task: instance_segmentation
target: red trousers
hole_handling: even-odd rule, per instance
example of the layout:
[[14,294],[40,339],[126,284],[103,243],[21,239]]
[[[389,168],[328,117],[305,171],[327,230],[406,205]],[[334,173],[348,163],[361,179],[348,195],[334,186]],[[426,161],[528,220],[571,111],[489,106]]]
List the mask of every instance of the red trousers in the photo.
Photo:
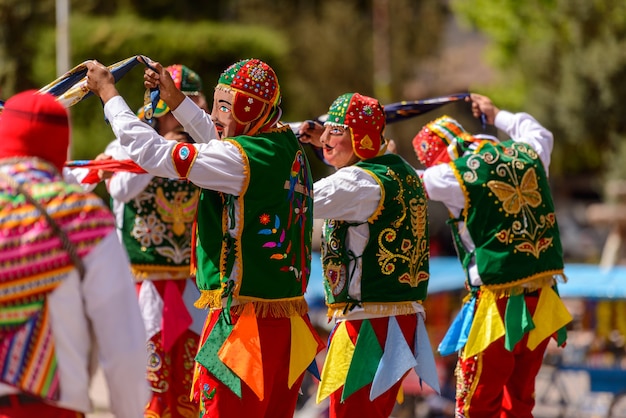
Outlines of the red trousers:
[[[260,341],[261,353],[263,361],[264,399],[260,400],[254,392],[241,380],[242,397],[240,398],[225,385],[209,373],[206,368],[198,364],[199,374],[195,383],[194,396],[204,405],[204,410],[200,417],[221,418],[241,417],[250,418],[289,418],[293,417],[300,388],[304,374],[298,378],[289,390],[288,385],[288,380],[291,340],[291,324],[289,318],[257,318]],[[217,321],[220,311],[213,311],[201,338],[203,344]],[[202,393],[210,393],[209,398]]]
[[32,418],[36,417],[55,418],[84,418],[84,414],[74,411],[50,405],[31,397],[19,394],[21,395],[7,395],[0,397],[0,418]]
[[[151,397],[145,408],[144,416],[151,418],[198,418],[199,410],[199,404],[190,400],[194,368],[194,359],[198,349],[199,335],[188,329],[183,331],[167,328],[170,322],[162,320],[162,329],[147,341],[148,360],[147,369],[147,379],[152,391]],[[174,284],[182,296],[188,281],[183,280],[164,281],[154,281],[153,283],[165,303],[163,315],[165,316],[171,307],[167,305],[166,286]],[[166,351],[163,342],[163,333],[178,335]],[[139,292],[142,283],[137,283],[136,287]]]
[[[467,359],[459,358],[456,370],[457,384],[456,416],[470,418],[531,418],[535,402],[535,380],[542,363],[544,355],[549,339],[545,340],[532,351],[527,348],[527,341],[528,333],[518,342],[512,351],[506,350],[504,336],[492,343],[484,352]],[[531,313],[535,312],[538,296],[525,296],[526,303]],[[499,312],[503,318],[508,298],[504,297],[497,300]]]
[[147,378],[152,390],[152,394],[143,416],[153,418],[161,417],[174,418],[197,418],[199,413],[199,404],[190,400],[192,385],[194,359],[198,348],[199,336],[188,329],[184,334],[179,337],[169,351],[165,352],[161,343],[161,333],[159,332],[148,341],[148,348],[149,356],[147,372]]
[[343,387],[336,391],[330,395],[330,413],[329,418],[349,418],[353,417],[364,418],[388,418],[393,411],[398,393],[404,379],[408,375],[408,371],[402,379],[383,394],[372,401],[369,398],[372,384],[369,384],[354,393],[342,403],[341,400]]

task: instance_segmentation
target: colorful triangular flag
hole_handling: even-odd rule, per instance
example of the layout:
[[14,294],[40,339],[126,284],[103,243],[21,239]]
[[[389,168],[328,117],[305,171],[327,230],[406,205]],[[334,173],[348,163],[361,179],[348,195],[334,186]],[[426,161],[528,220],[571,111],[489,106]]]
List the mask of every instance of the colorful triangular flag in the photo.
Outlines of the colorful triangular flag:
[[549,337],[567,324],[573,320],[571,315],[552,287],[546,286],[541,290],[538,302],[533,316],[533,320],[536,326],[529,334],[527,347],[533,350],[545,339]]
[[257,396],[260,400],[264,400],[264,389],[263,368],[259,334],[255,311],[253,303],[248,303],[244,308],[230,334],[218,352],[219,359],[235,373],[240,379],[244,381]]
[[240,398],[242,397],[241,384],[239,377],[218,359],[218,352],[233,329],[232,325],[227,323],[223,314],[220,313],[218,319],[205,342],[199,350],[195,358],[195,360],[203,366],[215,377],[225,385]]
[[505,336],[505,347],[508,351],[512,351],[516,344],[523,338],[524,334],[533,329],[535,326],[525,301],[524,293],[510,295],[506,307],[504,320],[506,333]]
[[406,340],[395,317],[391,316],[389,319],[388,331],[383,355],[377,369],[372,385],[370,393],[370,400],[373,400],[387,391],[395,384],[402,379],[406,372],[417,365],[414,353],[410,346]]
[[359,332],[356,342],[354,352],[342,394],[342,402],[355,392],[372,382],[376,373],[380,361],[383,355],[383,350],[379,343],[376,335],[369,320],[363,320]]
[[316,403],[320,403],[324,399],[343,386],[347,376],[355,347],[350,338],[344,320],[337,325],[332,337],[325,362],[323,368],[321,381],[318,387]]
[[316,354],[319,352],[318,347],[318,340],[304,320],[301,316],[294,316],[290,318],[291,328],[291,341],[289,367],[288,386],[290,389],[295,382],[310,365],[315,359]]
[[438,373],[432,349],[424,322],[423,316],[421,314],[417,314],[417,326],[415,339],[414,352],[416,363],[415,370],[420,379],[424,382],[439,394],[440,394],[440,389]]
[[472,298],[464,303],[460,311],[455,318],[439,345],[438,348],[439,353],[444,356],[455,353],[464,347],[467,342],[469,333],[473,322],[476,303],[476,298],[474,295]]
[[171,281],[166,281],[163,299],[162,334],[162,340],[163,348],[167,353],[171,349],[174,343],[188,328],[192,322],[192,318],[185,305],[181,294],[175,282]]
[[505,334],[504,324],[498,310],[495,296],[493,292],[487,289],[482,289],[472,327],[469,334],[467,343],[463,352],[463,358],[468,358],[483,351],[494,341],[501,337]]

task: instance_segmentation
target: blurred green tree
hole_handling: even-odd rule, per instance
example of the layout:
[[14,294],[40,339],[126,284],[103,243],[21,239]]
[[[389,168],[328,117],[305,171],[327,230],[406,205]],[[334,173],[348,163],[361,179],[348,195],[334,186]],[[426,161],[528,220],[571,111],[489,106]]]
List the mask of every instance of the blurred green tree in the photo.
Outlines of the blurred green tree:
[[[134,14],[118,15],[115,19],[74,14],[72,18],[71,40],[72,48],[72,62],[78,64],[89,59],[97,59],[107,66],[136,54],[143,54],[164,64],[183,63],[198,72],[203,79],[204,90],[210,103],[213,88],[221,71],[237,59],[252,55],[275,63],[278,68],[284,63],[287,47],[284,38],[278,33],[269,29],[257,26],[229,24],[218,24],[209,22],[183,23],[168,21],[149,21],[137,18]],[[100,102],[93,96],[71,108],[73,132],[72,157],[76,159],[94,158],[113,139],[111,130],[105,125]],[[54,66],[50,65],[54,60],[54,35],[44,33],[32,63],[33,79],[38,86],[43,86],[56,78]],[[139,65],[118,82],[118,89],[133,109],[138,109],[143,103],[143,68]]]
[[54,24],[54,3],[50,1],[43,2],[36,0],[0,0],[0,98],[6,99],[17,92],[31,88],[36,85],[32,77],[31,62],[38,44],[42,31]]
[[489,52],[491,60],[502,72],[502,82],[488,89],[495,101],[503,107],[526,111],[532,114],[553,131],[555,138],[555,150],[550,171],[557,175],[573,175],[617,177],[626,178],[626,103],[623,99],[626,95],[626,3],[621,0],[530,0],[526,1],[506,0],[495,2],[484,0],[452,0],[452,7],[468,24],[486,34],[492,42]]
[[[108,65],[135,54],[145,54],[165,64],[182,61],[201,74],[207,89],[211,88],[220,71],[235,60],[254,56],[268,61],[277,69],[283,92],[284,121],[298,121],[325,113],[331,101],[341,93],[355,91],[370,95],[384,94],[383,103],[423,98],[407,96],[407,86],[417,76],[420,60],[436,51],[449,18],[449,10],[442,0],[296,0],[214,0],[209,2],[158,0],[147,2],[136,0],[71,0],[70,35],[71,65],[94,58]],[[15,47],[8,44],[12,38],[0,37],[0,53],[13,58],[18,65],[11,65],[9,61],[0,60],[0,96],[6,98],[15,91],[43,86],[55,78],[54,2],[36,2],[32,0],[0,0],[0,4],[11,12],[0,14],[0,25],[10,21]],[[72,158],[91,158],[102,150],[110,138],[110,133],[103,124],[97,99],[89,99],[72,109],[74,146]],[[132,106],[138,107],[142,101],[141,70],[134,70],[120,82],[120,89]],[[31,10],[17,14],[23,4],[39,10],[36,14]],[[379,38],[375,48],[372,34],[376,28]],[[375,74],[376,68],[388,71],[383,76]],[[413,125],[406,136],[412,135],[416,129]],[[387,131],[393,136],[395,125]]]

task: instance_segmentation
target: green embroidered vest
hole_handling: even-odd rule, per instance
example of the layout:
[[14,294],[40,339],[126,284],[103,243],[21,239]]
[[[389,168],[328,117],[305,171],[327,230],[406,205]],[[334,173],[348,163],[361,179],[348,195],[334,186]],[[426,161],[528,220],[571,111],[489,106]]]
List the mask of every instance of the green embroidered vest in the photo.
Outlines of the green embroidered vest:
[[123,223],[121,227],[122,239],[130,259],[133,272],[138,279],[143,278],[154,272],[171,272],[175,277],[186,278],[190,274],[192,228],[195,216],[199,194],[199,188],[186,180],[170,179],[154,177],[145,189],[137,196],[124,205],[124,214]]
[[[451,165],[465,193],[466,205],[460,219],[451,220],[460,259],[466,271],[470,260],[474,256],[482,283],[495,289],[509,287],[562,274],[563,270],[562,250],[554,206],[546,173],[538,155],[531,146],[525,143],[509,141],[500,144],[484,140],[474,153],[457,159]],[[462,248],[459,232],[455,223],[464,219],[466,228],[476,247],[472,253]]]
[[[381,200],[375,213],[368,219],[369,239],[362,254],[351,254],[347,248],[346,237],[349,228],[357,225],[344,221],[327,219],[324,224],[322,244],[322,264],[324,272],[326,301],[330,308],[340,309],[342,305],[369,303],[389,303],[422,301],[426,298],[429,275],[429,243],[426,199],[421,180],[416,174],[415,170],[398,155],[388,154],[359,162],[355,165],[371,174],[381,186]],[[362,262],[361,299],[356,301],[349,296],[348,291],[353,281],[358,278],[353,277],[354,272],[348,270],[350,260],[360,257]]]
[[203,294],[196,306],[221,307],[221,298],[231,296],[241,301],[261,302],[257,306],[257,314],[262,302],[284,302],[282,308],[263,306],[271,310],[269,314],[276,316],[289,315],[289,303],[299,304],[297,311],[306,312],[306,303],[303,296],[307,286],[310,272],[312,223],[312,179],[306,154],[290,129],[286,127],[254,137],[242,136],[226,139],[239,147],[244,161],[246,178],[241,196],[234,196],[219,192],[202,189],[198,210],[197,241],[197,284]]

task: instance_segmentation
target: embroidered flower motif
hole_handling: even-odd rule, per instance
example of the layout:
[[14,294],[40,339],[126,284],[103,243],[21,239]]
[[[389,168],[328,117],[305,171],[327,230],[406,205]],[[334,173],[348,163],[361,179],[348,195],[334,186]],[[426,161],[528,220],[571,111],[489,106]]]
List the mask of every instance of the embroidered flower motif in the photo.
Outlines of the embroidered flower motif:
[[260,223],[263,225],[267,225],[270,221],[271,220],[269,214],[262,214],[259,218]]
[[151,244],[158,245],[162,243],[164,234],[166,231],[166,227],[158,218],[155,214],[149,214],[146,218],[138,217],[135,218],[135,224],[131,234],[135,238],[145,247],[149,247]]
[[[270,248],[276,248],[276,247],[280,248],[285,238],[286,233],[285,229],[282,229],[279,236],[277,241],[270,241],[263,244],[263,247]],[[275,219],[274,228],[268,229],[270,228],[260,230],[257,234],[268,235],[273,235],[278,233],[280,228],[280,219],[276,214]]]

